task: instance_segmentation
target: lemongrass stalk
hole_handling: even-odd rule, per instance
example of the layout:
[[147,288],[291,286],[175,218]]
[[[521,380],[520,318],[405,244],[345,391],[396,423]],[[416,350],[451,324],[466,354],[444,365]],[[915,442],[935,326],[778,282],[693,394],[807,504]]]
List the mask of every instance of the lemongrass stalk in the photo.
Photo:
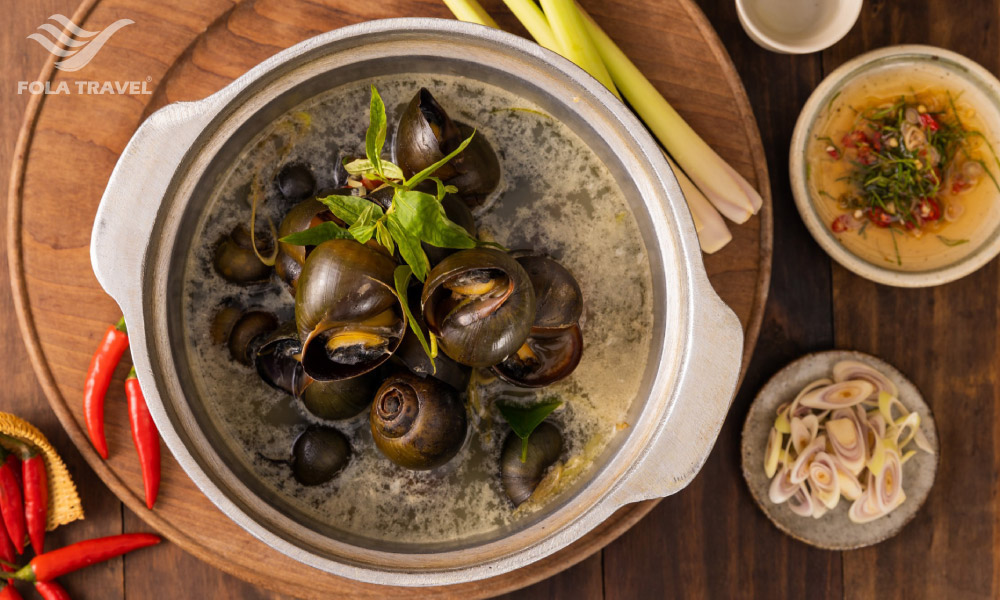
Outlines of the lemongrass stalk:
[[457,19],[499,29],[499,25],[495,21],[476,0],[443,0],[446,5],[451,11]]
[[762,204],[761,196],[701,138],[683,119],[613,41],[583,9],[578,7],[578,13],[615,83],[638,114],[712,204],[725,216],[736,223],[743,223],[759,210]]
[[724,247],[732,240],[732,236],[722,217],[709,201],[670,157],[664,153],[673,170],[692,216],[702,251],[708,254],[714,253]]
[[562,56],[563,52],[550,27],[547,17],[533,0],[503,0],[507,7],[521,23],[538,44]]
[[570,60],[585,70],[621,99],[614,82],[597,48],[586,32],[583,16],[576,8],[574,0],[541,0],[541,6],[564,57]]

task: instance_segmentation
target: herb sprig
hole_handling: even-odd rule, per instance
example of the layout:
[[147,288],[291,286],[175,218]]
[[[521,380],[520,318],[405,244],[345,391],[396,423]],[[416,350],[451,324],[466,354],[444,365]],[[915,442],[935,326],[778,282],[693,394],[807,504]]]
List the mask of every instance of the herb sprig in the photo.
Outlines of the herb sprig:
[[[453,186],[445,185],[434,173],[466,148],[474,136],[475,131],[448,155],[407,179],[399,166],[382,158],[387,132],[387,118],[384,104],[374,84],[371,88],[369,123],[365,138],[366,158],[353,160],[344,165],[348,174],[393,187],[393,194],[389,208],[385,210],[367,198],[359,196],[333,195],[318,199],[347,225],[347,237],[341,228],[324,224],[281,238],[282,242],[299,245],[314,245],[330,239],[352,238],[364,244],[373,238],[391,253],[399,251],[400,257],[419,281],[424,281],[430,265],[421,243],[444,248],[463,249],[475,247],[479,242],[460,226],[448,219],[441,202],[446,194],[459,191]],[[435,183],[435,194],[415,189],[426,180]]]
[[[281,242],[296,245],[316,245],[332,239],[352,239],[364,244],[374,239],[392,254],[398,251],[404,263],[395,269],[393,282],[403,311],[413,332],[430,359],[435,371],[436,343],[432,332],[425,336],[410,309],[407,290],[412,276],[423,282],[431,266],[421,243],[444,248],[464,249],[476,247],[480,242],[468,234],[465,229],[448,219],[441,201],[447,194],[459,191],[453,186],[445,185],[434,173],[466,148],[473,138],[475,131],[448,155],[407,179],[400,167],[382,158],[388,128],[385,106],[376,88],[372,84],[369,112],[369,124],[365,138],[365,158],[346,162],[344,166],[349,175],[392,187],[393,193],[390,206],[385,210],[369,198],[349,195],[331,195],[317,199],[346,225],[346,229],[331,221],[281,238]],[[417,186],[426,181],[435,183],[435,194],[417,190]]]
[[557,408],[561,405],[562,401],[556,398],[551,398],[538,404],[528,407],[523,407],[499,402],[497,406],[501,414],[511,427],[512,431],[522,440],[521,463],[526,462],[529,438],[532,432]]

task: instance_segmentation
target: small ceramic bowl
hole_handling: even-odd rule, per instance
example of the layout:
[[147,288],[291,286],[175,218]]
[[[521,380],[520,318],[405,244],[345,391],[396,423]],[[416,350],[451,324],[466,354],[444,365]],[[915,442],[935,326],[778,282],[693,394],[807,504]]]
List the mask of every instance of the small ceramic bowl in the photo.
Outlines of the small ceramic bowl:
[[[959,54],[939,48],[920,45],[899,45],[880,49],[859,56],[844,64],[827,76],[813,92],[800,113],[792,137],[789,162],[791,186],[797,208],[811,235],[830,256],[844,267],[865,278],[882,284],[900,287],[927,287],[947,283],[974,272],[1000,253],[1000,194],[980,204],[977,214],[966,213],[965,219],[975,223],[974,231],[956,244],[946,237],[939,243],[935,235],[924,235],[920,242],[926,256],[898,263],[891,255],[897,235],[878,252],[869,245],[839,238],[832,230],[828,210],[820,210],[818,193],[809,178],[818,176],[809,163],[822,167],[822,163],[809,160],[808,151],[822,133],[822,125],[833,118],[835,111],[852,108],[842,92],[862,86],[887,85],[882,83],[892,78],[894,82],[911,78],[921,85],[944,89],[961,103],[970,103],[982,125],[984,137],[995,148],[1000,148],[1000,81],[977,63]],[[915,93],[908,82],[897,94]],[[1000,180],[1000,173],[995,165],[990,171]],[[985,152],[987,166],[993,162]],[[979,185],[992,185],[985,178]],[[941,232],[950,235],[948,227]]]
[[805,54],[819,51],[831,46],[844,37],[856,23],[862,7],[862,0],[825,0],[820,2],[803,0],[736,0],[735,4],[741,25],[752,40],[765,49],[784,54]]
[[[791,537],[814,546],[830,550],[849,550],[876,544],[897,534],[916,514],[925,501],[933,485],[938,467],[940,451],[936,427],[930,409],[913,383],[892,366],[873,356],[855,351],[834,350],[807,355],[791,363],[772,377],[755,398],[744,423],[741,444],[742,471],[754,500],[772,523]],[[777,407],[792,400],[808,383],[831,375],[834,364],[845,360],[859,361],[883,372],[898,388],[900,401],[910,410],[921,415],[920,428],[934,451],[933,455],[920,450],[903,465],[902,478],[906,499],[901,505],[887,515],[865,524],[855,524],[848,519],[849,502],[842,498],[837,507],[818,519],[800,516],[792,512],[787,503],[775,505],[768,498],[770,482],[764,471],[764,455],[769,433],[775,419]]]

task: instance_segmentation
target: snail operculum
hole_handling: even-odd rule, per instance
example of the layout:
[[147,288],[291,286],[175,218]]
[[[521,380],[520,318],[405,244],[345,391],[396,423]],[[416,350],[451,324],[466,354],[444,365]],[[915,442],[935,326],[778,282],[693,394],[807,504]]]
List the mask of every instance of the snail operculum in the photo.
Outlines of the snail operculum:
[[517,507],[528,500],[541,482],[546,470],[557,461],[562,451],[563,440],[558,428],[548,421],[544,421],[528,436],[526,452],[522,455],[522,440],[511,431],[505,439],[501,453],[501,484],[507,496]]
[[282,325],[265,339],[256,350],[254,363],[258,373],[263,381],[273,387],[293,394],[297,373],[301,368],[298,357],[301,351],[301,344],[292,321]]
[[428,275],[421,299],[424,318],[428,327],[439,339],[440,346],[449,357],[462,364],[477,367],[488,367],[498,363],[518,349],[528,336],[535,314],[535,296],[527,273],[512,257],[499,250],[481,247],[462,251],[449,256],[433,268]]
[[393,462],[408,469],[425,470],[441,466],[457,454],[465,440],[467,429],[466,410],[454,388],[434,378],[422,378],[402,371],[388,378],[378,390],[369,415],[371,431],[376,447]]

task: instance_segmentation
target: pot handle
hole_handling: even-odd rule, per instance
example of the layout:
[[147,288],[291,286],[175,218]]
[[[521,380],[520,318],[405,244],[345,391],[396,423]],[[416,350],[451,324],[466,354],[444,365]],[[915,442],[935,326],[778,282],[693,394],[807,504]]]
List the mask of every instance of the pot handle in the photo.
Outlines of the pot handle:
[[739,375],[743,346],[743,329],[734,312],[719,298],[703,272],[697,279],[692,300],[690,337],[692,346],[686,356],[671,407],[647,444],[646,449],[612,493],[611,504],[616,508],[629,503],[672,495],[688,485],[704,465],[718,436],[735,393]]
[[123,151],[111,175],[96,214],[91,241],[91,261],[94,272],[103,289],[117,301],[125,313],[127,304],[140,297],[135,288],[141,280],[144,258],[161,203],[175,172],[196,138],[214,115],[202,101],[170,104],[149,116],[137,130]]

